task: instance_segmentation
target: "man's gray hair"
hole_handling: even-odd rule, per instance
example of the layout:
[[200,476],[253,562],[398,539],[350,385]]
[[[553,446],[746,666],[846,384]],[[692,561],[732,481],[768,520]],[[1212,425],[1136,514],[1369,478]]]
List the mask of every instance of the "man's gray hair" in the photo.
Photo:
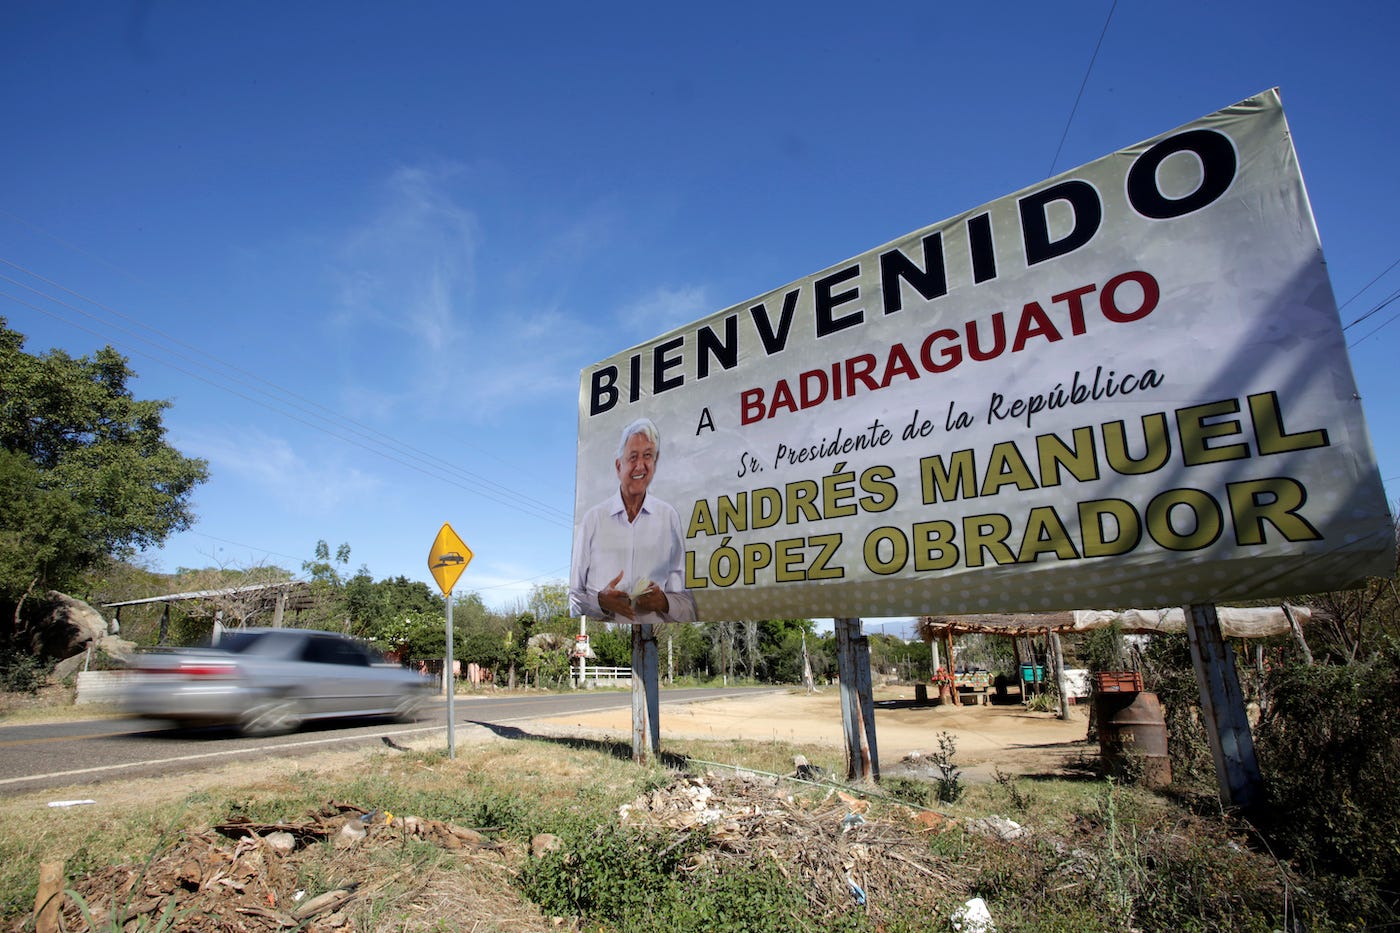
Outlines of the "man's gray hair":
[[654,457],[655,461],[659,461],[661,450],[660,444],[659,431],[651,420],[646,418],[640,418],[627,425],[622,431],[617,453],[616,460],[623,460],[626,446],[632,435],[643,434],[656,448]]

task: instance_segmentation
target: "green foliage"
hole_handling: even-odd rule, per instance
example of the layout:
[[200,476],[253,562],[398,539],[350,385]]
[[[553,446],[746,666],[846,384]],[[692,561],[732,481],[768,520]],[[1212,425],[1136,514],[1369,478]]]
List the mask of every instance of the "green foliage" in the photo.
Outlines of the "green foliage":
[[993,775],[996,785],[1005,793],[1009,806],[1014,810],[1022,812],[1030,810],[1037,800],[1033,791],[1023,790],[1015,775],[1010,773],[1004,772],[999,768],[995,768]]
[[929,755],[939,773],[935,784],[937,800],[949,803],[956,802],[964,791],[960,770],[954,762],[956,751],[956,739],[952,734],[945,731],[938,734],[937,738],[938,750]]
[[[382,649],[397,651],[407,660],[441,659],[445,658],[446,640],[446,623],[444,610],[440,607],[435,610],[414,609],[400,612],[396,618],[379,626],[375,637]],[[458,657],[454,644],[454,657]]]
[[1348,877],[1389,893],[1391,911],[1400,903],[1400,822],[1393,817],[1400,790],[1400,642],[1391,641],[1368,662],[1347,664],[1292,665],[1275,669],[1267,680],[1268,711],[1256,732],[1256,745],[1273,821],[1272,834],[1278,846],[1322,872]]
[[206,462],[185,457],[166,442],[162,415],[169,402],[136,400],[126,384],[134,376],[125,358],[108,346],[90,357],[74,358],[58,349],[37,357],[23,351],[23,337],[0,320],[0,465],[5,492],[0,513],[0,597],[17,600],[33,586],[64,587],[106,555],[122,557],[159,543],[194,522],[189,501],[195,487],[208,478]]
[[924,807],[930,806],[934,799],[934,788],[925,781],[911,778],[897,777],[885,779],[881,783],[881,787],[885,794],[896,800]]
[[774,863],[745,864],[741,870],[683,871],[686,862],[706,847],[707,837],[701,831],[678,839],[670,833],[637,831],[612,824],[596,826],[584,821],[554,830],[565,840],[562,849],[528,865],[517,879],[524,893],[548,915],[582,917],[587,924],[640,933],[663,929],[680,933],[722,931],[761,933],[812,929],[812,920],[805,900]]
[[604,625],[597,631],[590,634],[590,646],[596,657],[591,663],[606,667],[629,667],[631,663],[631,638],[630,627],[619,625]]
[[47,681],[47,670],[32,652],[9,648],[0,648],[0,690],[6,692],[36,694]]
[[1121,625],[1116,621],[1108,626],[1091,630],[1084,636],[1079,652],[1080,658],[1090,672],[1125,671],[1127,663],[1127,651]]
[[1161,704],[1167,732],[1168,754],[1171,764],[1173,783],[1182,786],[1199,785],[1214,794],[1215,771],[1206,733],[1200,715],[1200,691],[1191,658],[1189,644],[1185,634],[1155,635],[1149,642],[1143,658],[1144,664],[1143,676],[1146,688],[1156,693]]

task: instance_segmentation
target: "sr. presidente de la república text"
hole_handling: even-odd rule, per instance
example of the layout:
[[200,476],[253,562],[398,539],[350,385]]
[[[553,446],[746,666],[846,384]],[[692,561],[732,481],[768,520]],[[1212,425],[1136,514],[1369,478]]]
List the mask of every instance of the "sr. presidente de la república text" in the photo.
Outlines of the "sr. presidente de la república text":
[[[1234,480],[1212,489],[1183,486],[1145,491],[1142,502],[1119,497],[1085,498],[1071,504],[1068,518],[1054,504],[1031,507],[1018,515],[996,510],[916,522],[907,526],[879,525],[864,532],[857,561],[876,576],[1035,562],[1044,557],[1065,562],[1128,555],[1149,541],[1167,552],[1191,552],[1211,547],[1228,531],[1238,548],[1322,540],[1322,534],[1303,511],[1309,496],[1301,479],[1261,469],[1261,475]],[[1089,485],[1114,476],[1143,477],[1174,466],[1190,469],[1217,463],[1257,459],[1265,467],[1271,457],[1330,446],[1325,427],[1288,431],[1277,393],[1263,392],[1143,415],[1130,440],[1127,421],[1115,420],[1036,436],[1033,441],[1003,440],[980,452],[971,448],[920,457],[916,492],[922,507],[1060,486],[1070,482]],[[694,501],[685,534],[689,542],[713,541],[704,560],[689,546],[686,551],[686,586],[699,588],[844,579],[852,559],[841,523],[863,513],[874,517],[894,509],[902,493],[893,466],[871,465],[857,472],[838,461],[826,475]],[[766,529],[827,522],[838,530],[781,538]]]

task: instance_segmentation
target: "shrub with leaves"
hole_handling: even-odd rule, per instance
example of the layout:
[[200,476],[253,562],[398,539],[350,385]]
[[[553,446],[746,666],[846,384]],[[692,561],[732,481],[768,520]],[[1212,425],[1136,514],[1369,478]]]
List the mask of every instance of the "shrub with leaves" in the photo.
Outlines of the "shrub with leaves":
[[1392,914],[1400,904],[1400,822],[1394,817],[1400,787],[1400,643],[1390,642],[1369,661],[1342,665],[1291,666],[1271,672],[1268,684],[1269,710],[1256,732],[1256,745],[1274,823],[1272,830],[1279,846],[1317,870],[1358,880],[1374,887]]
[[0,649],[0,688],[6,692],[36,694],[46,681],[46,670],[34,654],[10,648]]

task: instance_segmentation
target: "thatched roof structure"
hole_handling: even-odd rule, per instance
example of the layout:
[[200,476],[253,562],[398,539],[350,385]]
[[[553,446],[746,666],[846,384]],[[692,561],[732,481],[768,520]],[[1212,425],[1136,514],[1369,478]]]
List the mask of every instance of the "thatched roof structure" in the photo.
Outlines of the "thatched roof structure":
[[[1162,609],[1080,610],[1047,613],[962,615],[958,616],[920,616],[916,625],[920,637],[927,643],[950,635],[975,634],[1005,635],[1011,637],[1042,634],[1048,629],[1060,634],[1088,631],[1118,623],[1126,634],[1180,633],[1185,631],[1185,614],[1182,608]],[[1240,608],[1218,607],[1217,613],[1224,637],[1259,638],[1290,633],[1290,625],[1284,606],[1259,608]],[[1312,618],[1312,611],[1305,607],[1288,606],[1286,610],[1300,626]]]

